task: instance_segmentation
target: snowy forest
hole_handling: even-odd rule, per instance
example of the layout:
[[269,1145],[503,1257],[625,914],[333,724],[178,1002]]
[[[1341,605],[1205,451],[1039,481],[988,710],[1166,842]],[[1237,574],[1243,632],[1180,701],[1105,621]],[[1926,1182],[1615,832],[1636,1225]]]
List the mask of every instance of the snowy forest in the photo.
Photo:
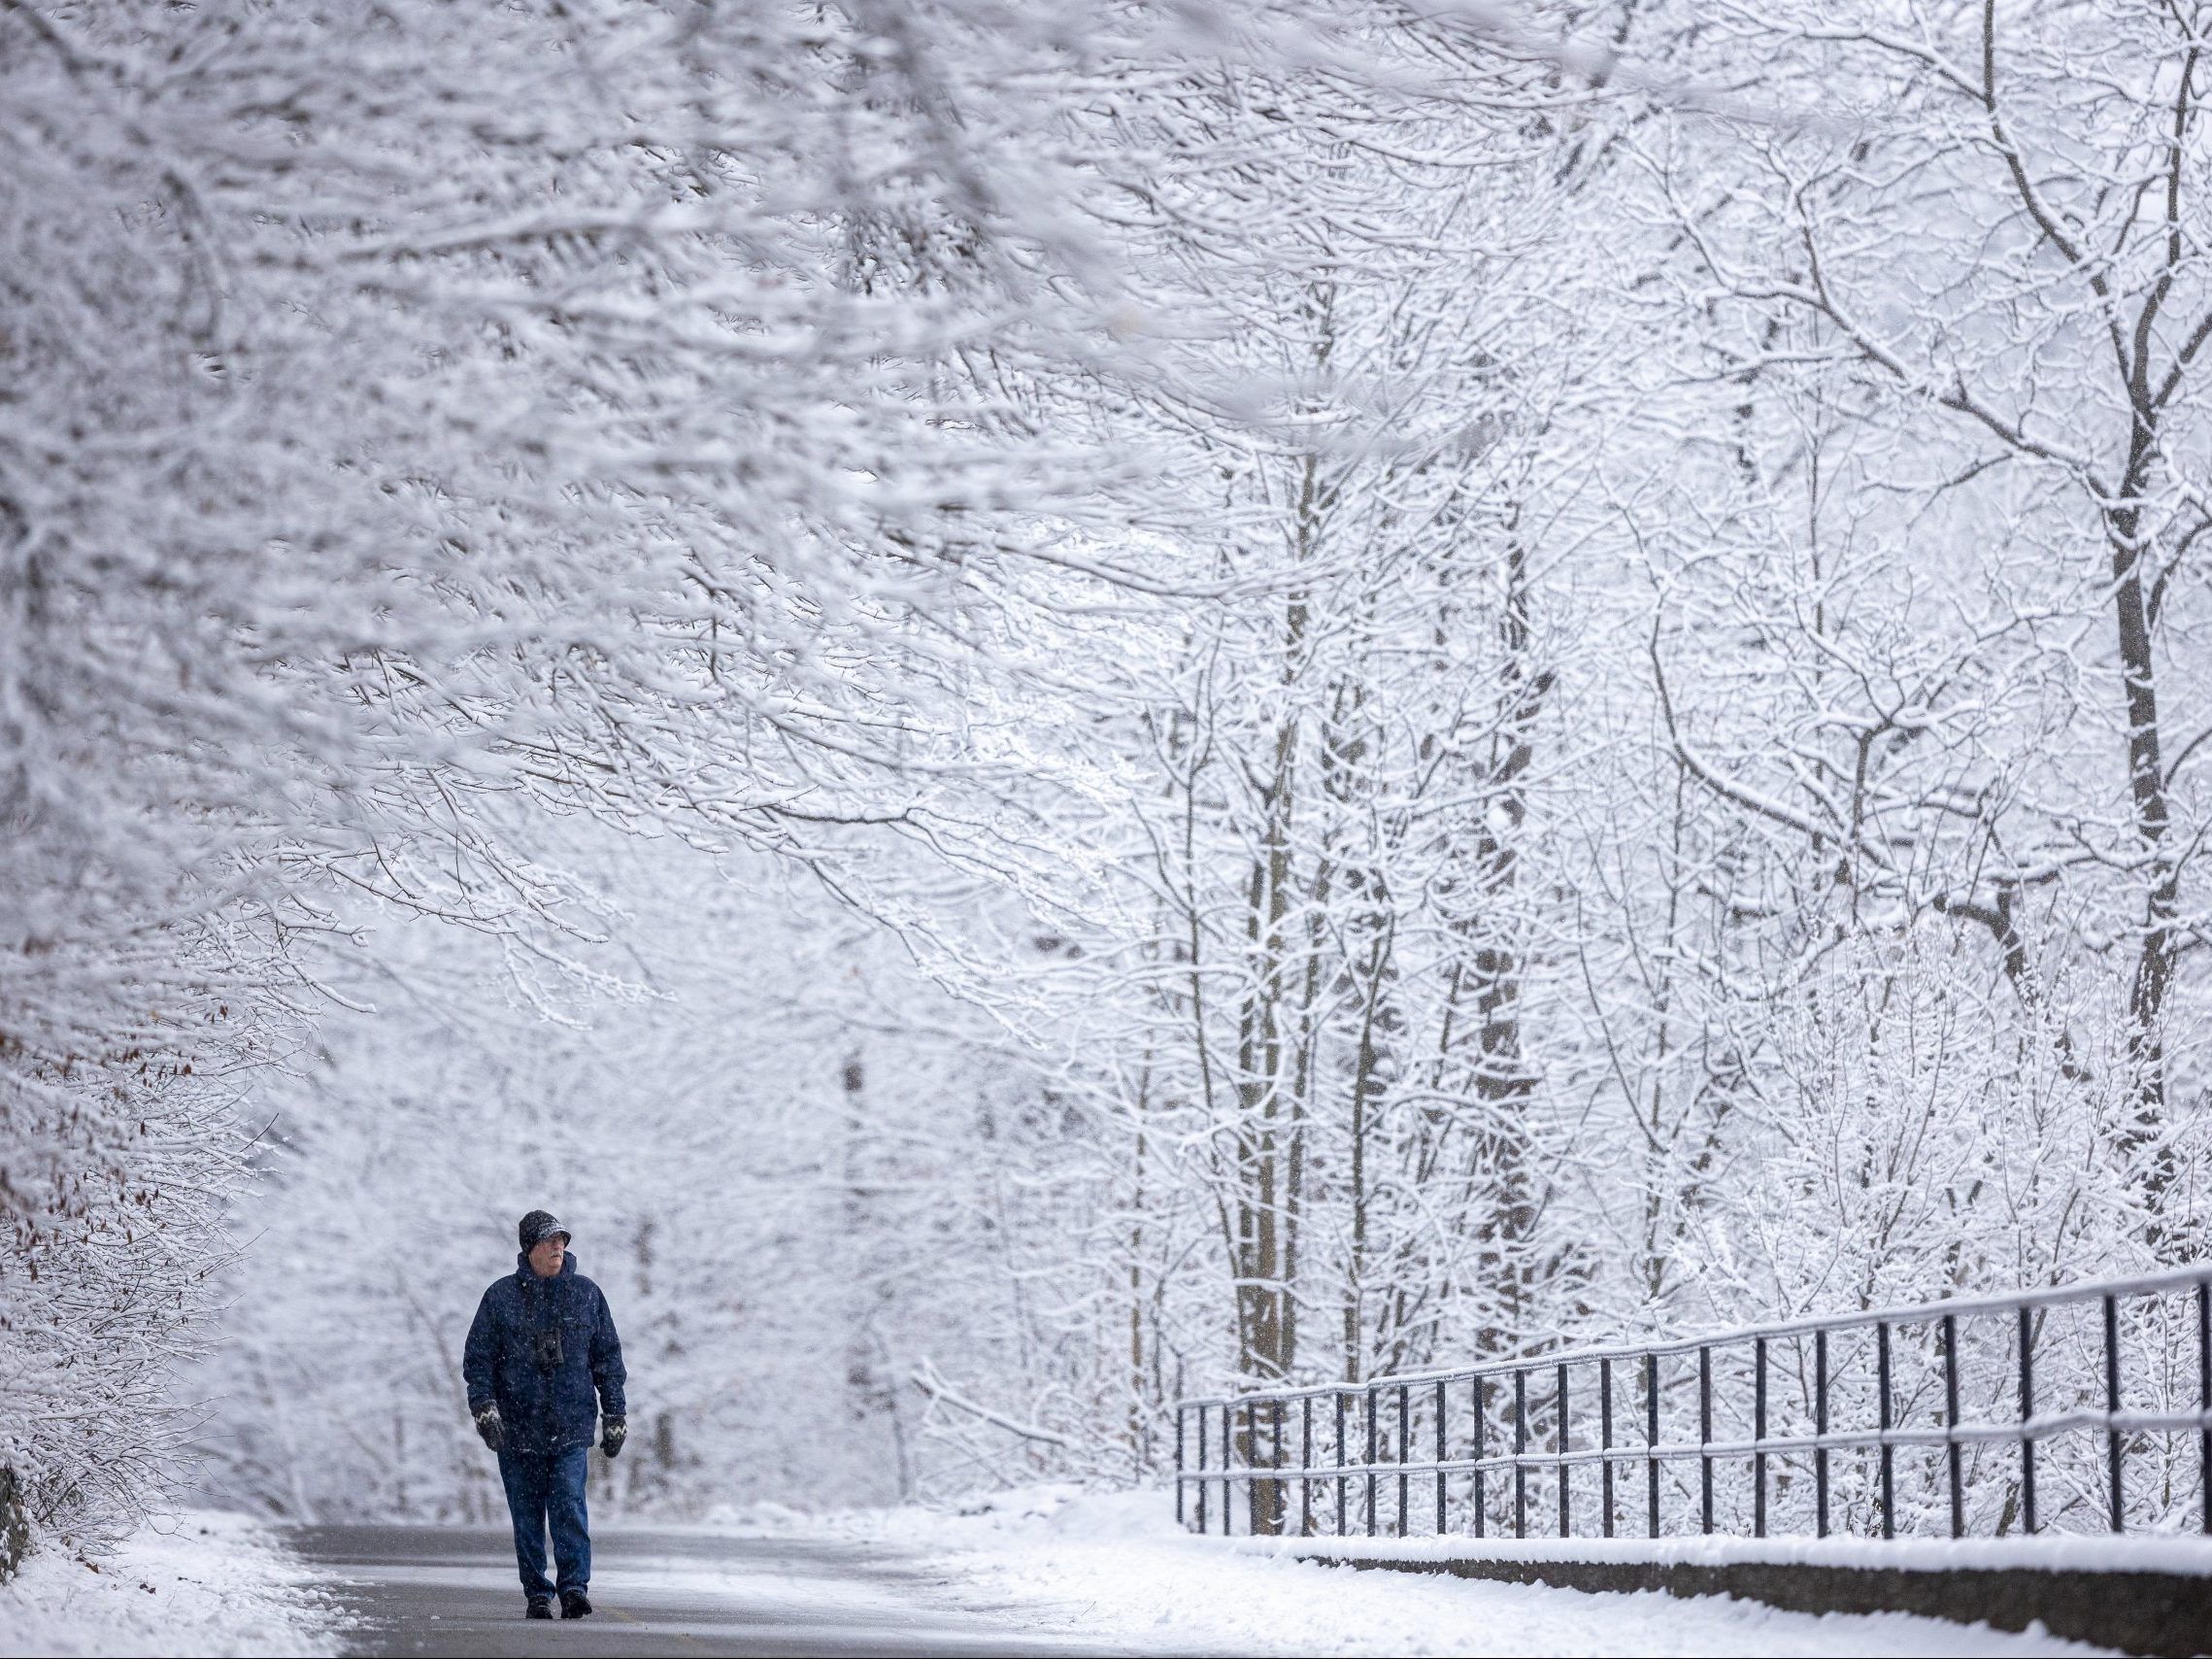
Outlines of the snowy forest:
[[458,1346],[526,1208],[553,1208],[623,1321],[634,1432],[595,1501],[618,1514],[939,1500],[1016,1479],[1158,1479],[1179,1398],[2194,1262],[2212,1207],[2212,5],[2167,0],[527,0],[0,4],[0,1455],[30,1531],[97,1538],[193,1486],[278,1517],[489,1519],[500,1487],[467,1422]]

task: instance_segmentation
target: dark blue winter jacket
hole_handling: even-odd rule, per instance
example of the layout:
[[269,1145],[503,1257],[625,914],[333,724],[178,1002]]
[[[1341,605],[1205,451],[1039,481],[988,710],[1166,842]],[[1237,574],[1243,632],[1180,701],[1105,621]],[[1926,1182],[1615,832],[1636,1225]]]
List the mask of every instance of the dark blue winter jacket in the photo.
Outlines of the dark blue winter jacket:
[[510,1448],[544,1453],[595,1440],[599,1409],[611,1417],[627,1415],[624,1398],[625,1371],[618,1335],[604,1295],[593,1281],[577,1273],[575,1254],[566,1254],[560,1273],[551,1278],[539,1277],[523,1253],[518,1256],[518,1272],[495,1281],[484,1294],[466,1341],[462,1371],[471,1413],[495,1401]]

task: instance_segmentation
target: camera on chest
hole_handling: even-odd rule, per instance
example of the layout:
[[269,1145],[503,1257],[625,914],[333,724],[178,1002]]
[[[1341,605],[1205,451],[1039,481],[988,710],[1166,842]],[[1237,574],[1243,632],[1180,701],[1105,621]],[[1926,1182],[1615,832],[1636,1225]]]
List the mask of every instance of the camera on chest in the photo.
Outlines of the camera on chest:
[[553,1324],[533,1331],[534,1353],[537,1366],[543,1371],[552,1371],[561,1367],[563,1356],[560,1331],[557,1324]]

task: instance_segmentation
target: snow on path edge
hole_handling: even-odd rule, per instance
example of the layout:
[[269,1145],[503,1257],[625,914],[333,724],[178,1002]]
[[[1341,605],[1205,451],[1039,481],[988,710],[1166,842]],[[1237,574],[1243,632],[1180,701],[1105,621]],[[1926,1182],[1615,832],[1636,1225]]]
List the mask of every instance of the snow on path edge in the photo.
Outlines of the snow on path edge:
[[54,1544],[34,1550],[12,1580],[0,1585],[0,1651],[48,1655],[330,1655],[338,1653],[339,1609],[316,1584],[315,1573],[284,1546],[272,1529],[240,1515],[215,1511],[187,1511],[158,1518],[93,1564]]

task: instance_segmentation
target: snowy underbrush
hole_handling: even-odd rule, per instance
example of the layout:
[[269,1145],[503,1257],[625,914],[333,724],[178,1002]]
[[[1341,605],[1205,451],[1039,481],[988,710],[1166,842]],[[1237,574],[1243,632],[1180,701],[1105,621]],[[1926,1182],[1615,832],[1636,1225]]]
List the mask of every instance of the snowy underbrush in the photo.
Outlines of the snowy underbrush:
[[52,1546],[33,1551],[14,1579],[0,1586],[0,1652],[62,1655],[176,1654],[243,1655],[335,1654],[336,1611],[313,1585],[311,1574],[263,1528],[242,1516],[217,1512],[185,1512],[148,1525],[108,1555],[86,1559]]
[[1897,1614],[1815,1616],[1721,1598],[1683,1600],[1658,1594],[1605,1595],[1435,1576],[1361,1572],[1287,1557],[1273,1545],[1189,1537],[1174,1524],[1171,1497],[1156,1491],[1091,1495],[1070,1486],[1044,1486],[982,1497],[942,1509],[906,1508],[819,1517],[768,1506],[717,1512],[711,1524],[751,1533],[833,1533],[922,1558],[943,1569],[942,1593],[968,1608],[1003,1619],[1016,1610],[1028,1630],[1107,1641],[1154,1652],[1452,1655],[1594,1654],[2088,1654],[2097,1650],[2036,1633],[2014,1635]]

